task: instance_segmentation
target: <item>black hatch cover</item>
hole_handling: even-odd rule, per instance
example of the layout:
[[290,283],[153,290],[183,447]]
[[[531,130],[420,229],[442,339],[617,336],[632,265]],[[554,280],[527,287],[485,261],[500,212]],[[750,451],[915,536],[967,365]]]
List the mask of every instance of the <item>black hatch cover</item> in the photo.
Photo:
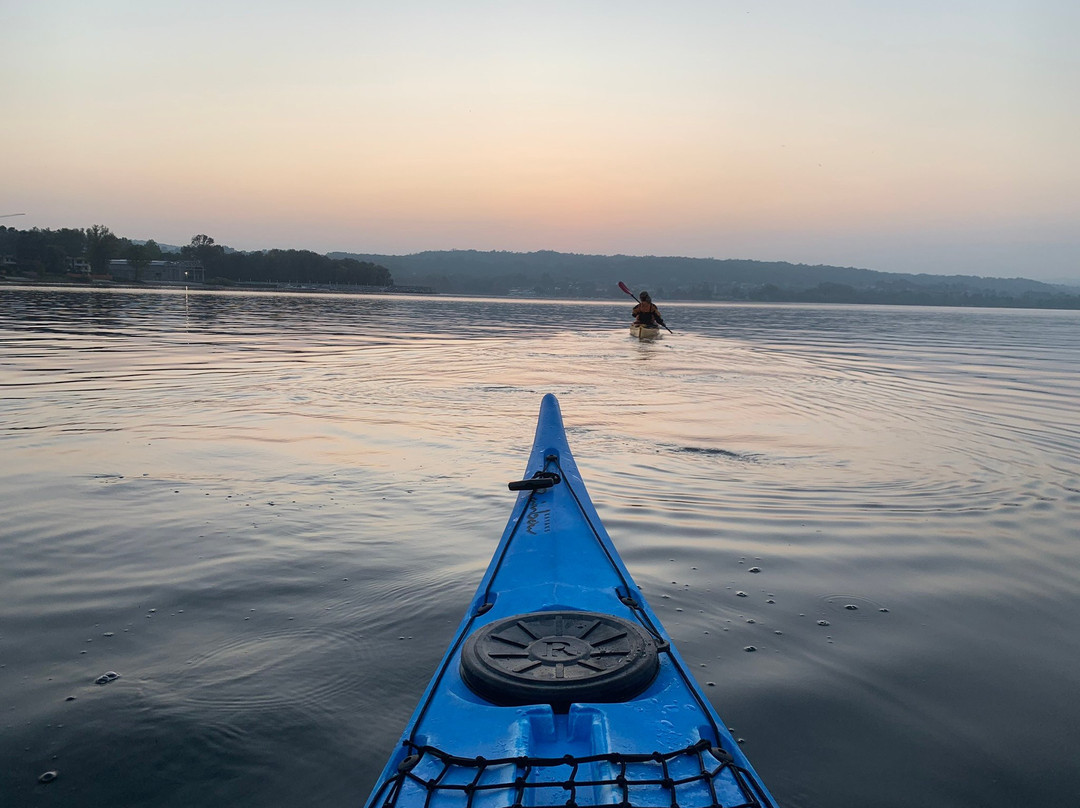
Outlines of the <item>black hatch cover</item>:
[[495,703],[504,705],[539,704],[565,705],[571,702],[622,702],[634,697],[651,683],[659,671],[658,649],[655,640],[637,624],[611,615],[579,611],[551,611],[517,615],[499,620],[482,627],[469,636],[461,650],[461,677],[475,693]]

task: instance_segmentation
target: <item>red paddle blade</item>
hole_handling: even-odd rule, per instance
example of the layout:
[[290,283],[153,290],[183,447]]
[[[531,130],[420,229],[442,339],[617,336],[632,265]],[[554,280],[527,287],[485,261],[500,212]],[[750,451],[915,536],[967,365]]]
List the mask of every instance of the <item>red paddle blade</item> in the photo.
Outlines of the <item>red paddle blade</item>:
[[627,294],[636,299],[637,299],[637,295],[632,292],[626,285],[624,282],[620,281],[618,283],[619,288]]

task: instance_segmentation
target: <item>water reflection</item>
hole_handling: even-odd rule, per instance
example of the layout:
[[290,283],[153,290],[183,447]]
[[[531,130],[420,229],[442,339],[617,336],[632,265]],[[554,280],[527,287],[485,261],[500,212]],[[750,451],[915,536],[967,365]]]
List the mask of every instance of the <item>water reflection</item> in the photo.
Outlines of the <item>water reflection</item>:
[[[289,294],[2,289],[0,293],[0,497],[4,503],[0,700],[7,711],[0,747],[0,793],[17,805],[60,793],[81,805],[348,803],[362,801],[470,597],[511,506],[505,483],[521,473],[541,393],[560,395],[575,453],[602,517],[647,595],[784,805],[903,805],[911,772],[946,771],[949,778],[919,778],[920,798],[931,804],[1008,805],[1014,798],[1060,805],[1080,787],[1068,752],[1077,743],[1080,568],[1075,529],[1080,507],[1080,319],[1075,313],[792,306],[663,305],[674,333],[648,344],[630,338],[625,304]],[[999,793],[981,786],[1003,776],[1012,788]],[[92,683],[107,670],[122,674],[103,688]],[[35,778],[53,768],[61,775],[44,787]],[[1012,738],[1005,760],[995,739]]]
[[[92,320],[101,328],[173,321],[186,317],[204,325],[222,325],[239,330],[269,324],[289,331],[316,321],[325,328],[351,334],[363,328],[453,335],[457,337],[517,335],[530,328],[536,335],[616,328],[630,323],[628,306],[617,301],[559,301],[467,298],[166,290],[70,290],[6,287],[0,295],[0,310],[7,321],[32,329],[55,321]],[[686,334],[732,336],[742,340],[775,340],[787,345],[846,345],[856,354],[877,336],[901,333],[915,345],[984,345],[990,337],[997,348],[1044,346],[1052,342],[1065,349],[1078,349],[1074,312],[1020,310],[901,307],[667,303],[678,325],[675,334],[664,334],[659,342]]]

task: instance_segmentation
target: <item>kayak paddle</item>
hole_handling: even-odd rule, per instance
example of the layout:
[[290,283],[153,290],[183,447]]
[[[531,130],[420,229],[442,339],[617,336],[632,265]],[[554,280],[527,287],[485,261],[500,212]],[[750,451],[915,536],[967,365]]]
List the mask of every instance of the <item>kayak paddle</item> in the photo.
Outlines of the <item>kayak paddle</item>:
[[[638,296],[627,287],[624,282],[620,281],[619,280],[618,285],[620,289],[640,303]],[[672,334],[674,332],[661,321],[661,325]]]

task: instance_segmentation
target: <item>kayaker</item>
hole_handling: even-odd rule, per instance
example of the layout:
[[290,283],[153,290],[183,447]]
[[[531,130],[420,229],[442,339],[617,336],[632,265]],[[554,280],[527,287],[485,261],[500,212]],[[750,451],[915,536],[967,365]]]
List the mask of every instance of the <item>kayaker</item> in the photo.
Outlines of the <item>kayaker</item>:
[[634,323],[654,328],[656,324],[665,325],[657,307],[652,301],[648,292],[642,291],[640,294],[640,302],[633,308]]

